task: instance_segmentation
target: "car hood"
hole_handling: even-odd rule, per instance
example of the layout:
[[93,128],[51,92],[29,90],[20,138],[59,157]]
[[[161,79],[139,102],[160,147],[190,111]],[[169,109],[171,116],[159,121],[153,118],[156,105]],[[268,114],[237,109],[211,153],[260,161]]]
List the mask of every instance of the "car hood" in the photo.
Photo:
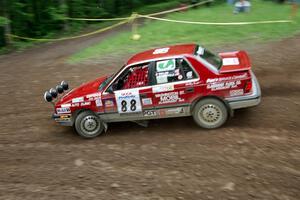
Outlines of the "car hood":
[[80,97],[83,97],[89,94],[100,92],[99,89],[100,84],[107,79],[107,76],[105,76],[96,79],[92,81],[81,84],[80,86],[71,90],[62,97],[57,103],[57,105],[69,103],[72,103],[72,99]]

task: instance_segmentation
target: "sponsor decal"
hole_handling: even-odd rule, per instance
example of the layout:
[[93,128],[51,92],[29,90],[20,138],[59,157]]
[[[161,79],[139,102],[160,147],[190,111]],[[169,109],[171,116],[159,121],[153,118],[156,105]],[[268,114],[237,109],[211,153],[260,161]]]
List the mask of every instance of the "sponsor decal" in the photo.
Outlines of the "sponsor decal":
[[153,53],[154,55],[159,54],[163,54],[168,53],[168,52],[170,48],[168,47],[166,48],[155,49]]
[[91,105],[91,102],[89,100],[88,102],[84,102],[79,105],[81,106],[87,106]]
[[102,100],[99,98],[95,100],[95,103],[97,107],[101,107],[102,105]]
[[69,113],[71,112],[70,108],[57,108],[56,110],[58,114]]
[[242,89],[238,89],[236,90],[230,90],[230,96],[239,96],[244,94],[244,90]]
[[73,103],[75,104],[71,104],[71,107],[79,107],[81,105],[78,103]]
[[87,95],[86,94],[86,98],[89,98],[87,99],[97,97],[101,97],[101,93],[99,92],[95,93]]
[[192,79],[193,77],[193,72],[191,71],[187,72],[186,75],[187,79]]
[[115,94],[118,110],[119,113],[132,113],[141,112],[142,110],[141,102],[140,98],[139,91],[138,89],[129,89],[131,90],[126,90],[116,91]]
[[71,104],[62,104],[61,107],[63,108],[67,108],[71,107]]
[[174,89],[174,85],[157,85],[155,86],[154,86],[152,90],[153,90],[153,93],[167,92],[175,90]]
[[113,107],[114,105],[114,104],[113,100],[105,100],[104,103],[105,107]]
[[211,89],[212,91],[228,89],[232,88],[236,88],[237,86],[241,84],[241,81],[236,79],[242,79],[247,77],[247,73],[244,73],[244,74],[233,76],[224,77],[209,79],[208,78],[206,82],[207,84],[207,89]]
[[180,73],[179,69],[174,70],[170,71],[156,72],[156,77],[161,76],[174,77],[180,75]]
[[142,98],[142,104],[145,105],[152,105],[152,99],[150,98]]
[[182,107],[177,107],[179,108],[174,108],[166,109],[165,113],[167,114],[165,115],[172,115],[183,114],[184,112],[184,108]]
[[180,96],[181,95],[185,94],[185,91],[179,91]]
[[223,66],[234,65],[239,65],[240,63],[239,64],[239,59],[235,57],[231,58],[225,58],[222,60]]
[[72,117],[69,115],[62,115],[61,114],[60,119],[70,119]]
[[201,84],[200,83],[200,81],[192,81],[194,82],[189,82],[184,85],[188,87],[189,86],[193,86]]
[[185,101],[179,97],[179,93],[177,92],[168,92],[170,93],[165,93],[154,95],[158,98],[160,98],[159,104],[163,104],[172,103]]
[[71,115],[60,115],[60,117],[55,119],[55,121],[60,122],[65,122],[70,121],[71,117]]
[[175,59],[169,59],[171,60],[166,60],[157,62],[156,64],[156,68],[157,72],[172,71],[174,71],[176,67],[176,64]]
[[247,77],[247,73],[244,73],[244,74],[232,76],[224,77],[217,78],[207,79],[206,83],[211,83],[218,82],[227,81],[239,79],[243,79]]
[[241,84],[241,81],[239,80],[237,81],[221,82],[212,83],[207,85],[207,89],[211,89],[212,91],[221,90],[232,88],[234,88],[239,87],[237,86]]
[[84,101],[84,97],[80,97],[72,99],[72,103],[80,103]]
[[166,116],[166,110],[165,109],[161,109],[160,111],[159,109],[159,115],[162,117]]
[[203,55],[205,50],[203,47],[199,46],[198,50],[197,51],[198,56],[199,55]]
[[169,82],[168,81],[168,76],[157,76],[156,79],[157,84],[161,84]]
[[154,110],[147,110],[143,112],[144,117],[148,117],[157,116],[157,112]]

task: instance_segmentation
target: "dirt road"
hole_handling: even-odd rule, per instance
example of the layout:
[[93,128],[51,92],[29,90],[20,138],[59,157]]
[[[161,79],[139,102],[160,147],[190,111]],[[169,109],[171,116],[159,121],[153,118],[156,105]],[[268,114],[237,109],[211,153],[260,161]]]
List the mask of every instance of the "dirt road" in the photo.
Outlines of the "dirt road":
[[[43,102],[42,95],[45,90],[56,85],[61,80],[68,80],[71,86],[76,86],[83,82],[105,74],[115,72],[125,62],[126,56],[101,58],[95,64],[65,65],[66,57],[79,49],[104,39],[111,33],[109,32],[100,36],[46,45],[19,53],[0,57],[0,99],[1,103],[0,158],[0,199],[69,199],[123,199],[134,200],[163,199],[171,200],[176,199],[246,199],[268,199],[295,200],[300,198],[300,43],[300,36],[271,43],[240,46],[249,52],[253,62],[253,68],[262,86],[263,98],[260,107],[239,111],[223,128],[209,131],[198,128],[190,118],[169,119],[152,121],[148,129],[129,123],[119,123],[111,124],[108,131],[104,136],[91,140],[85,140],[74,134],[72,128],[58,126],[50,119],[51,105]],[[232,50],[229,46],[218,50]]]

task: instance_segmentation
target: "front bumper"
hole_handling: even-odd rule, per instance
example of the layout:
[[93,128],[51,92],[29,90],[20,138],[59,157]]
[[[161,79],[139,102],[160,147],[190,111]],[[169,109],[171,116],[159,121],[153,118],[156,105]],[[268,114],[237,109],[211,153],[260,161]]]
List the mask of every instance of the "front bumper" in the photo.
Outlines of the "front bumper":
[[243,108],[252,107],[258,105],[261,101],[261,91],[260,86],[256,77],[254,73],[252,72],[251,71],[252,80],[252,84],[253,90],[251,94],[245,96],[226,98],[226,100],[232,110]]
[[55,121],[56,122],[60,124],[60,125],[67,126],[72,126],[73,124],[73,122],[71,114],[55,114],[55,112],[52,116],[52,117]]

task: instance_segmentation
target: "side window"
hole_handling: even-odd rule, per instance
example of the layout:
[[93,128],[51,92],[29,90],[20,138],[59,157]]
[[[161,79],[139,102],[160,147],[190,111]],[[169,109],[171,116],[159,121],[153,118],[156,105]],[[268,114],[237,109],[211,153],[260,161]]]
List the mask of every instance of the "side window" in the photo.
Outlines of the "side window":
[[112,85],[114,91],[126,89],[138,88],[139,87],[148,86],[149,84],[149,63],[145,63],[147,64],[144,64],[133,66],[125,70],[116,80]]
[[196,75],[186,60],[181,58],[176,58],[178,59],[171,59],[159,61],[158,60],[155,64],[155,75],[154,80],[155,84],[159,84],[168,83],[186,80],[196,78]]

